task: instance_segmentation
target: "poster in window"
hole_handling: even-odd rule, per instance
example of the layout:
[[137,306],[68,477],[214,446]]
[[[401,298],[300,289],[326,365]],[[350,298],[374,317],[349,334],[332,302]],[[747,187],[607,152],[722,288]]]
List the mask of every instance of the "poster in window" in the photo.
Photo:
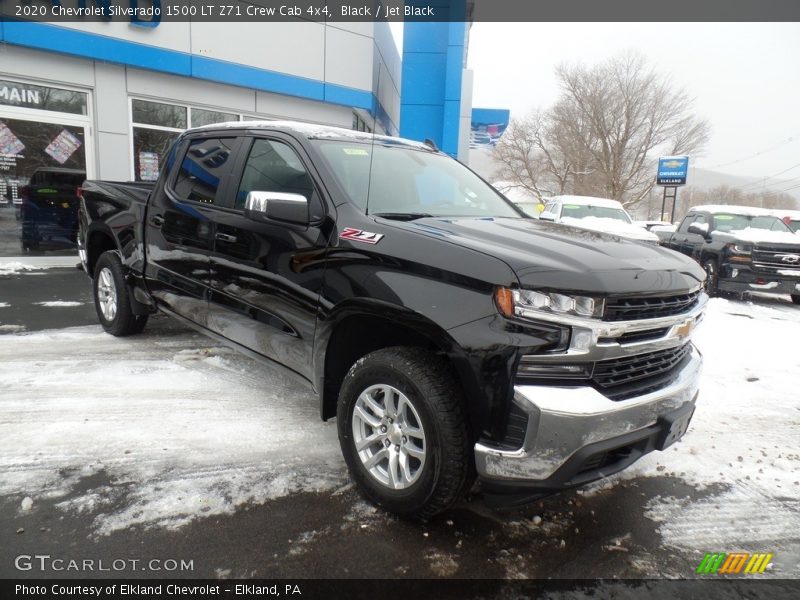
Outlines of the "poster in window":
[[81,141],[73,134],[64,128],[59,134],[45,149],[45,152],[60,164],[64,164],[81,145]]
[[0,154],[16,156],[25,149],[25,145],[22,142],[11,130],[5,123],[0,122]]
[[159,173],[159,154],[152,152],[145,152],[139,152],[139,178],[143,181],[153,181],[157,180]]

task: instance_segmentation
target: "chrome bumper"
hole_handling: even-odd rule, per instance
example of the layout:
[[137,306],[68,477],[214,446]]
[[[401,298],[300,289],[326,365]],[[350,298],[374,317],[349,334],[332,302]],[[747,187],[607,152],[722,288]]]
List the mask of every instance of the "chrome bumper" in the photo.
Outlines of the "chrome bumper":
[[501,450],[479,443],[474,447],[475,459],[478,473],[485,481],[528,484],[545,481],[554,477],[559,469],[577,453],[588,446],[654,427],[661,416],[689,404],[693,406],[697,392],[702,364],[701,354],[693,347],[690,359],[677,374],[672,383],[657,391],[623,401],[612,401],[590,386],[563,387],[536,385],[519,385],[515,387],[514,402],[529,415],[523,446],[517,450]]

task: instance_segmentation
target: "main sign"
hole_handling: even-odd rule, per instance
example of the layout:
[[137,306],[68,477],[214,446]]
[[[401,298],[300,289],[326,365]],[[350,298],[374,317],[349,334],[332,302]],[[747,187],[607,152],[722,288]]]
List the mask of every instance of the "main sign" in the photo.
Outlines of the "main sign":
[[656,184],[660,186],[665,186],[669,187],[685,185],[687,180],[689,156],[667,156],[659,158]]

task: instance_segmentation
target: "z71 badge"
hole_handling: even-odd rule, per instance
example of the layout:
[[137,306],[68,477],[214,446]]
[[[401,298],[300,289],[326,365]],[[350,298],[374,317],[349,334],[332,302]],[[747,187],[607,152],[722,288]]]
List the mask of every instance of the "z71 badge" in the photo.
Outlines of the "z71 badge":
[[340,234],[339,238],[370,244],[377,244],[385,235],[361,230],[349,227],[345,227]]

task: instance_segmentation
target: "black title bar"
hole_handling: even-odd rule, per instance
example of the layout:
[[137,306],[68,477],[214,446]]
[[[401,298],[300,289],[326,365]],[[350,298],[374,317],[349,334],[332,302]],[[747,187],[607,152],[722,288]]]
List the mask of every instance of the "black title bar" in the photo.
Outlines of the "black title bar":
[[295,1],[265,0],[0,0],[0,20],[28,20],[42,22],[129,22],[135,25],[155,27],[165,22],[284,22],[300,20],[323,22],[419,21],[424,22],[614,22],[763,22],[800,21],[800,2],[796,0],[670,0],[666,3],[643,0],[429,0],[299,0]]

